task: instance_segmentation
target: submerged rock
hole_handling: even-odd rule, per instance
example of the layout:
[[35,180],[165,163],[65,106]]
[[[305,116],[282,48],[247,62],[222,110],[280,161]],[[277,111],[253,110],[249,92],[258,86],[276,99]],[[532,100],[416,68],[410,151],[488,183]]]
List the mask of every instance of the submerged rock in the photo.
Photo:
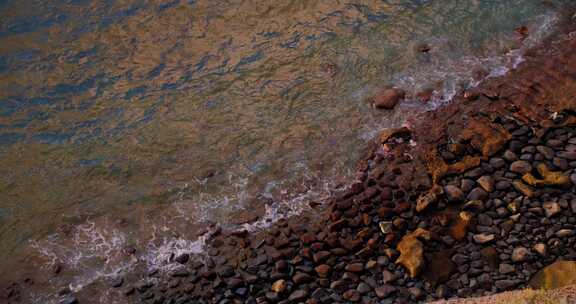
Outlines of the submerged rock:
[[393,89],[388,89],[381,92],[377,94],[373,97],[373,102],[376,108],[383,109],[387,109],[389,110],[394,108],[399,102],[405,98],[405,91],[400,89],[392,88]]

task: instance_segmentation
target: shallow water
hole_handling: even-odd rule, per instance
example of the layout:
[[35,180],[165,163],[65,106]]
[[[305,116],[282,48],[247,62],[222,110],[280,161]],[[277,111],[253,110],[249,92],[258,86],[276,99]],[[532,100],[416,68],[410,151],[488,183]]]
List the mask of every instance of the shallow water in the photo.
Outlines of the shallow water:
[[[321,201],[333,188],[349,179],[366,142],[382,128],[399,126],[415,113],[436,108],[461,89],[478,84],[474,71],[481,67],[493,76],[503,74],[521,61],[522,50],[536,44],[553,30],[564,1],[511,0],[507,1],[458,0],[334,1],[279,0],[243,1],[172,0],[168,1],[0,0],[0,248],[0,271],[10,269],[11,261],[23,258],[44,269],[55,263],[66,264],[63,275],[51,283],[81,286],[96,278],[130,268],[134,261],[121,251],[127,246],[137,247],[139,259],[151,268],[164,261],[171,250],[201,250],[200,243],[192,241],[208,223],[237,224],[239,210],[258,211],[266,215],[251,228],[258,228],[279,217],[300,212],[310,200]],[[402,87],[412,96],[426,88],[435,89],[434,100],[425,104],[411,97],[393,111],[377,111],[365,100],[387,84]],[[527,24],[531,36],[524,40],[513,30]],[[432,46],[429,53],[417,52],[417,46],[424,43]]]

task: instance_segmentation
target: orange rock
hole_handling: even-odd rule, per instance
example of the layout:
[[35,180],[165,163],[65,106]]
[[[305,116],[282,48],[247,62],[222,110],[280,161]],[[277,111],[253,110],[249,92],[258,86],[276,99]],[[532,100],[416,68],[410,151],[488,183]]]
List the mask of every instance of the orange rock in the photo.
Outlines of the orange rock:
[[396,263],[405,267],[412,278],[417,277],[422,270],[425,264],[424,258],[423,245],[419,239],[429,240],[431,237],[431,233],[425,229],[419,228],[415,230],[415,231],[404,236],[396,248],[401,253]]
[[464,239],[468,230],[468,228],[471,223],[472,219],[472,215],[470,213],[463,211],[465,212],[460,212],[455,224],[451,227],[450,233],[453,238],[458,241],[460,241]]

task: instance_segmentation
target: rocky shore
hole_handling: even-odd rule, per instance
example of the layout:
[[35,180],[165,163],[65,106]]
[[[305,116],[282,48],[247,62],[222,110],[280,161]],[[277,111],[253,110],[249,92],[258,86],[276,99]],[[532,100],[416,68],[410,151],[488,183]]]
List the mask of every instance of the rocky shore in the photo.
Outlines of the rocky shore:
[[[109,280],[107,288],[123,303],[410,303],[481,296],[528,287],[542,269],[560,260],[576,260],[576,72],[576,40],[567,34],[551,46],[533,50],[525,63],[505,77],[490,79],[476,89],[464,92],[453,102],[440,110],[423,114],[411,121],[408,127],[383,132],[359,165],[356,180],[337,194],[323,210],[279,221],[264,232],[210,230],[206,256],[173,255],[171,266],[140,275],[133,274]],[[63,303],[90,303],[91,294],[64,290],[59,294]],[[5,291],[5,303],[19,303],[19,290],[15,287]]]

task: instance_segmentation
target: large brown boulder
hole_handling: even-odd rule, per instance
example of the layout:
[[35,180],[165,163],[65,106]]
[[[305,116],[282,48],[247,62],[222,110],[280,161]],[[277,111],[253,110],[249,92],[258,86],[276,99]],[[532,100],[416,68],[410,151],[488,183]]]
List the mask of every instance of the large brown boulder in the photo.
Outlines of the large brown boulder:
[[383,109],[393,109],[399,102],[405,98],[405,91],[395,88],[387,89],[377,94],[373,97],[373,102],[376,108]]

